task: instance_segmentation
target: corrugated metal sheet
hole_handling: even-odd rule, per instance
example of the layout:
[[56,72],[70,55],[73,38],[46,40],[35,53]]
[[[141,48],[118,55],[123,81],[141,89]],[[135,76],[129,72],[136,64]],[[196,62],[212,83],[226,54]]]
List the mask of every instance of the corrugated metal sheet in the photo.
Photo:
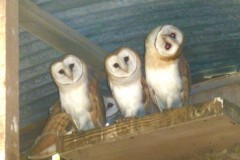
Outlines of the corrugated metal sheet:
[[20,36],[20,94],[20,126],[23,127],[32,123],[37,120],[41,118],[46,118],[47,116],[49,106],[56,100],[57,94],[57,88],[53,83],[49,71],[49,65],[55,60],[64,54],[58,52],[46,44],[40,41],[27,32],[21,29]]
[[[185,33],[185,44],[183,50],[190,63],[191,74],[193,82],[195,82],[223,74],[237,72],[240,67],[240,0],[180,0],[110,0],[70,0],[72,1],[60,0],[56,1],[52,0],[31,0],[44,10],[50,13],[59,19],[99,45],[109,52],[121,46],[126,46],[131,47],[138,51],[143,55],[144,53],[144,42],[148,32],[159,25],[168,24],[172,24],[177,26]],[[48,109],[53,102],[58,98],[57,89],[51,79],[49,72],[49,67],[51,63],[59,58],[63,55],[24,30],[20,28],[20,121],[21,127],[24,127],[48,116]]]

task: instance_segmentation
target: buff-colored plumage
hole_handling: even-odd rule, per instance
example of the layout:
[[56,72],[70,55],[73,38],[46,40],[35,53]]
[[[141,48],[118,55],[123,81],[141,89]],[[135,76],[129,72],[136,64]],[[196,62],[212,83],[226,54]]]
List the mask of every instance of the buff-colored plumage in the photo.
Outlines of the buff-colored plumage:
[[65,135],[69,135],[77,131],[70,118],[69,115],[64,112],[62,112],[60,101],[58,101],[51,107],[50,112],[50,116],[41,134],[36,140],[29,153],[28,158],[31,159],[44,159],[48,158],[57,153],[57,146],[59,138],[60,137]]
[[182,53],[182,47],[184,38],[182,33],[177,27],[170,25],[163,25],[165,26],[160,26],[152,30],[148,35],[145,44],[146,51],[145,56],[145,62],[146,80],[149,87],[150,93],[153,101],[158,107],[160,111],[164,110],[164,109],[180,107],[188,103],[188,99],[189,95],[191,82],[188,63]]
[[108,55],[105,59],[105,67],[107,74],[108,81],[114,98],[116,102],[119,109],[124,117],[142,116],[148,113],[150,106],[150,98],[148,89],[144,79],[142,78],[141,67],[141,63],[139,55],[133,50],[129,48],[121,48]]
[[71,55],[67,55],[62,61],[54,63],[51,68],[52,77],[57,85],[59,90],[59,94],[62,108],[67,114],[69,114],[74,124],[75,124],[79,131],[91,129],[97,127],[101,127],[105,126],[105,110],[103,102],[103,98],[101,97],[97,82],[95,77],[93,73],[87,66],[82,59],[76,58],[78,57]]

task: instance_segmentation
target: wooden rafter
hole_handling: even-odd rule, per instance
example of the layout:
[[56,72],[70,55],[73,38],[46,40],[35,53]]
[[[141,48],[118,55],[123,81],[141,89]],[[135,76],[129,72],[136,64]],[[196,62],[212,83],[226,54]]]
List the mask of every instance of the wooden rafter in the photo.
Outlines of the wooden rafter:
[[69,54],[74,54],[81,58],[83,58],[88,64],[94,68],[97,73],[101,75],[103,72],[103,62],[106,52],[102,48],[95,44],[85,37],[81,35],[76,31],[71,28],[53,16],[46,12],[42,10],[32,2],[28,0],[19,0],[19,22],[21,26],[34,35],[54,48],[64,53]]
[[211,99],[215,97],[222,97],[238,105],[240,105],[240,80],[240,73],[237,73],[235,74],[227,76],[224,76],[216,78],[206,81],[198,83],[192,85],[192,91],[190,99],[190,104],[193,104],[203,102]]
[[196,94],[201,92],[213,89],[215,89],[223,87],[234,84],[240,83],[240,74],[239,72],[231,75],[218,77],[219,78],[214,78],[203,82],[197,83],[192,85],[192,94]]
[[0,160],[18,160],[19,158],[19,112],[19,78],[18,74],[19,68],[18,69],[19,60],[18,37],[18,0],[1,0],[0,7],[0,53],[0,105],[1,103],[0,110]]

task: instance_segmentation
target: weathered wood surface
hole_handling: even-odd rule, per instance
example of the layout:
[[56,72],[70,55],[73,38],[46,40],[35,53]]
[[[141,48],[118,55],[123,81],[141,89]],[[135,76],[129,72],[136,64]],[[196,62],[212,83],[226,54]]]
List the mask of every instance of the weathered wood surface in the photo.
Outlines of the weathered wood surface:
[[62,157],[68,160],[87,159],[166,159],[182,157],[200,153],[206,149],[218,150],[240,141],[240,126],[235,124],[240,122],[240,111],[239,107],[227,101],[220,98],[213,99],[214,100],[196,105],[168,111],[161,113],[143,117],[144,118],[131,118],[123,120],[111,126],[100,129],[96,129],[86,132],[62,137],[59,142],[58,151]]
[[216,78],[206,81],[194,84],[192,86],[191,96],[189,102],[190,100],[190,104],[193,104],[207,101],[215,97],[223,97],[223,98],[228,100],[231,102],[236,104],[240,106],[240,73],[237,73],[232,75],[226,76],[224,76]]
[[235,83],[237,84],[233,84],[218,88],[208,90],[204,91],[191,95],[190,100],[190,104],[193,104],[202,102],[207,101],[215,97],[223,97],[223,98],[228,100],[233,103],[240,106],[240,83]]
[[19,95],[18,67],[19,61],[18,36],[18,0],[2,0],[0,3],[0,105],[1,103],[0,110],[0,160],[19,160],[19,122],[19,103],[18,99]]
[[36,36],[43,41],[47,43],[56,49],[64,53],[69,54],[74,54],[82,58],[90,65],[95,69],[100,76],[104,75],[103,70],[103,61],[106,53],[103,49],[75,31],[53,16],[42,10],[29,0],[20,0],[19,3],[19,21],[21,26],[31,33]]
[[191,94],[195,94],[205,91],[219,88],[234,84],[240,84],[240,72],[238,72],[236,73],[231,75],[223,76],[215,78],[205,81],[193,84],[191,87],[192,87]]
[[76,160],[80,159],[87,160],[91,160],[95,159],[100,160],[102,159],[107,160],[123,159],[130,160],[134,159],[143,160],[149,159],[154,160],[165,159],[182,160],[186,160],[185,156],[186,157],[191,157],[203,154],[209,151],[214,151],[218,152],[229,147],[236,143],[240,141],[239,136],[240,131],[238,127],[230,123],[228,118],[224,117],[213,117],[211,120],[197,121],[193,123],[177,126],[156,131],[150,133],[123,139],[114,142],[102,144],[79,150],[76,150],[61,156],[68,160]]

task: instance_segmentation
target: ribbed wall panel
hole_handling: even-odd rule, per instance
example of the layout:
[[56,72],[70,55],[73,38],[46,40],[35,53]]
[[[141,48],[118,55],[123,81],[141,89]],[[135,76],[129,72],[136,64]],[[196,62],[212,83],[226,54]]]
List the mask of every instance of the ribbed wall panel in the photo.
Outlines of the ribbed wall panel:
[[22,128],[41,119],[48,118],[48,110],[51,105],[55,102],[58,96],[57,89],[52,80],[50,73],[50,65],[55,61],[60,58],[63,54],[55,50],[47,44],[39,40],[34,36],[26,31],[22,28],[20,28],[20,68],[19,72],[20,76],[20,98],[19,96],[20,104],[20,127]]

